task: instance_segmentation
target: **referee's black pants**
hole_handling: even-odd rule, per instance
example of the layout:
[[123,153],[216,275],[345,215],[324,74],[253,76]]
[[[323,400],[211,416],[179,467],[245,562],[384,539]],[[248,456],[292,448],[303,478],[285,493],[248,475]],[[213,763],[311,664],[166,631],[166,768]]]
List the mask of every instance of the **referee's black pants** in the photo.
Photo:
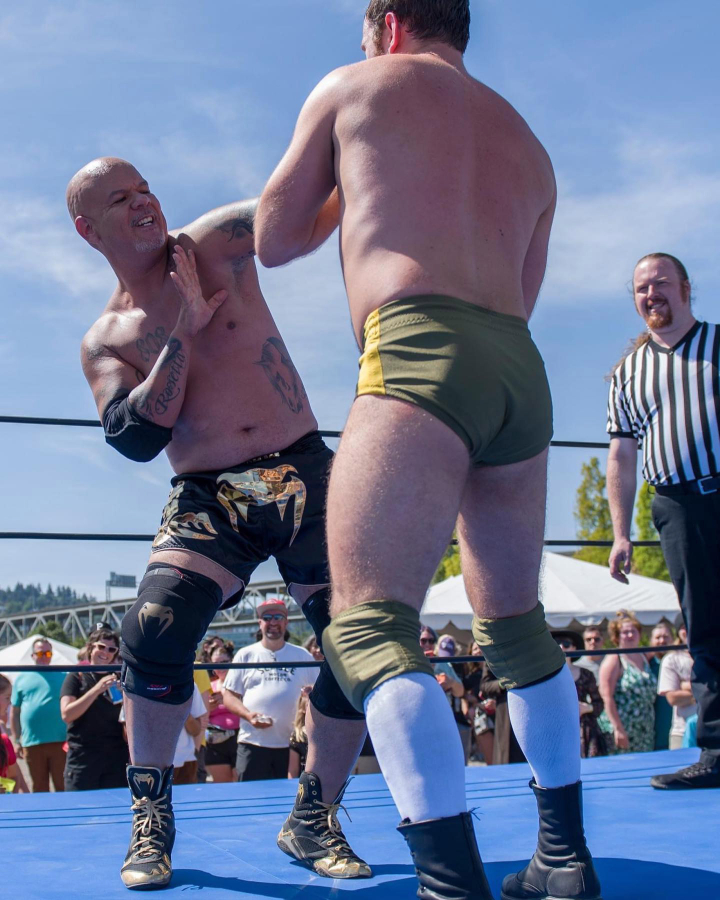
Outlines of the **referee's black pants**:
[[692,689],[698,706],[697,742],[702,751],[701,760],[708,765],[720,764],[720,492],[706,495],[693,494],[670,496],[655,495],[652,506],[653,520],[659,533],[662,550],[673,583],[677,591],[688,632],[688,646],[693,659]]

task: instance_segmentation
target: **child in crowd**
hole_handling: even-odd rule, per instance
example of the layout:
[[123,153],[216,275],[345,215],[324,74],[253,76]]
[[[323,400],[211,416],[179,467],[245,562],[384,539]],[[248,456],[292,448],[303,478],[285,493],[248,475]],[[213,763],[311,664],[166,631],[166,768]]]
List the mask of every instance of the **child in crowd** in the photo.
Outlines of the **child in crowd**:
[[308,749],[308,743],[305,722],[309,695],[312,689],[311,685],[301,688],[293,730],[290,739],[290,748],[288,768],[288,778],[297,778],[304,772]]
[[12,743],[5,730],[11,699],[12,684],[7,677],[0,675],[0,793],[30,793],[17,761],[15,751]]

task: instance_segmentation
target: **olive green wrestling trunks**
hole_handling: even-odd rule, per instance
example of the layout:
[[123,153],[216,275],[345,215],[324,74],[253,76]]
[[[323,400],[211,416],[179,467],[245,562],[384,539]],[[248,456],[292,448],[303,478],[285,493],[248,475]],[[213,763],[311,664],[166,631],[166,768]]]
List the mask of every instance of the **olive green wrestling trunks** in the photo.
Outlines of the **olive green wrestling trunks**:
[[552,436],[552,402],[544,363],[532,339],[527,323],[520,317],[495,312],[447,295],[421,295],[394,300],[372,312],[366,319],[357,395],[386,395],[415,404],[448,425],[467,445],[473,465],[505,465],[529,459],[547,448]]

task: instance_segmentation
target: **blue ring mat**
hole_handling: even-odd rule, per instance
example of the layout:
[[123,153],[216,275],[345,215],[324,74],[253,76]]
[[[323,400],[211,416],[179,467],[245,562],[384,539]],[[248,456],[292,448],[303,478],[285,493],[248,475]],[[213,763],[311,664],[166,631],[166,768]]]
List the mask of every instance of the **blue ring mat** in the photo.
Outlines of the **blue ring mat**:
[[[381,775],[357,776],[348,787],[345,803],[353,822],[340,813],[342,826],[354,849],[374,867],[374,878],[347,882],[318,877],[277,850],[274,840],[294,799],[296,781],[273,781],[218,785],[183,786],[173,789],[178,833],[173,859],[175,869],[171,885],[156,897],[183,897],[192,892],[205,900],[331,900],[352,893],[354,900],[413,900],[417,886],[407,847],[395,829],[399,817]],[[648,786],[651,774],[669,772],[698,760],[698,750],[692,749],[583,760],[583,776],[586,831],[602,882],[604,900],[654,900],[683,897],[689,900],[720,900],[720,790],[657,791]],[[2,895],[20,900],[55,900],[91,897],[107,900],[134,896],[120,882],[119,869],[129,840],[129,793],[126,789],[75,793],[0,796],[0,844],[3,849]],[[503,875],[521,868],[534,850],[537,825],[534,797],[528,787],[530,772],[526,765],[467,768],[466,775],[468,806],[476,810],[475,831],[491,885],[497,899]]]

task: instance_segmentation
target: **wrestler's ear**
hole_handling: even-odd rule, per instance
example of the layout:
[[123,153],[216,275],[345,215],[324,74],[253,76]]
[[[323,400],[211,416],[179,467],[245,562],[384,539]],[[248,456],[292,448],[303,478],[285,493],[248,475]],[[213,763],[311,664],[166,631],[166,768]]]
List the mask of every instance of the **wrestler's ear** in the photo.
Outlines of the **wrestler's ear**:
[[76,230],[80,236],[88,242],[93,247],[97,248],[100,241],[96,232],[90,220],[86,217],[82,215],[75,218],[74,222]]
[[395,12],[388,12],[385,17],[385,24],[389,32],[389,37],[386,37],[387,44],[386,53],[391,54],[399,52],[403,34],[401,24]]

